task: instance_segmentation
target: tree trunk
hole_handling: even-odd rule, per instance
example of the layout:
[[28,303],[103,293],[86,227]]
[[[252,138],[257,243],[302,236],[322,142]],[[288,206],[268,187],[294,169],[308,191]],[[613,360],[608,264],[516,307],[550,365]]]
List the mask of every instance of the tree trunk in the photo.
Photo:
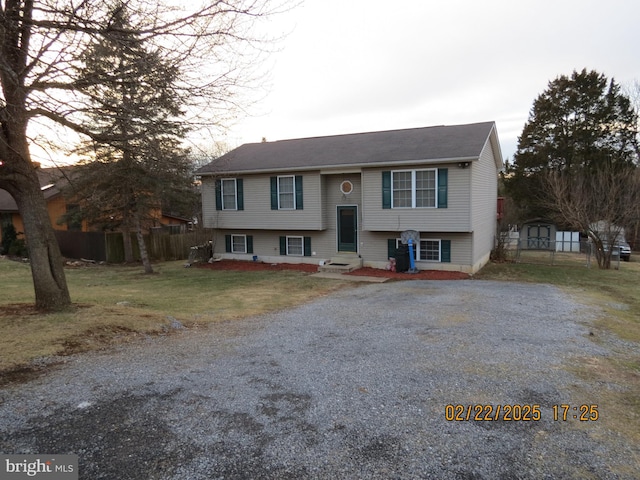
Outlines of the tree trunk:
[[122,229],[124,252],[124,259],[125,263],[133,263],[134,261],[133,249],[131,237],[131,233],[128,221],[126,218],[122,225]]
[[145,274],[152,274],[153,271],[144,239],[141,223],[139,216],[139,214],[135,214],[135,224],[137,240],[138,240],[140,256],[144,267]]
[[38,309],[49,311],[61,311],[71,306],[71,300],[66,281],[63,264],[63,260],[51,222],[35,169],[32,169],[29,175],[21,176],[18,184],[10,192],[16,201],[23,221],[30,262],[35,293],[36,305]]

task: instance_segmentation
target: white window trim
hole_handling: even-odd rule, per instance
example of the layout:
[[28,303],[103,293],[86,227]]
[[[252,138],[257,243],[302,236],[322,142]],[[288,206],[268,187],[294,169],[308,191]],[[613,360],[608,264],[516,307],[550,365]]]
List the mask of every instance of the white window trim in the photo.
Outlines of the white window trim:
[[[231,237],[231,253],[240,254],[246,254],[247,252],[247,236],[245,235],[232,234]],[[235,243],[234,241],[234,237],[243,237],[244,239],[244,251],[235,251],[234,248]]]
[[[287,175],[283,176],[278,176],[277,179],[278,206],[278,210],[296,210],[296,184],[295,175]],[[293,193],[293,207],[282,207],[280,203],[281,196],[280,195],[280,179],[284,178],[291,178],[292,180],[293,190],[292,195]]]
[[426,241],[437,242],[438,244],[438,259],[436,260],[421,259],[420,257],[421,247],[419,244],[418,248],[417,257],[417,261],[432,263],[441,263],[442,253],[442,243],[441,245],[442,240],[440,239],[426,238],[420,238],[420,242]]
[[[436,209],[438,205],[438,168],[426,168],[425,169],[405,170],[395,170],[391,171],[391,208],[402,209],[416,209],[414,208]],[[416,207],[416,171],[435,171],[435,189],[434,206],[426,206]],[[411,207],[396,207],[394,204],[395,197],[394,196],[394,177],[395,173],[405,173],[407,172],[411,172]]]
[[[304,256],[304,237],[302,236],[286,236],[286,255],[289,256],[300,256],[300,257]],[[300,239],[301,243],[301,253],[299,254],[297,253],[293,254],[289,252],[289,240],[292,239]]]
[[[223,178],[220,183],[221,189],[221,196],[222,210],[237,210],[238,201],[237,180],[236,178]],[[234,181],[234,187],[235,191],[234,196],[234,208],[228,208],[225,204],[225,200],[224,189],[225,181]]]
[[[438,241],[438,260],[429,260],[420,258],[420,246],[418,243],[417,252],[415,252],[416,260],[417,261],[429,263],[441,263],[442,253],[442,240],[440,239],[424,238],[420,238],[420,242],[425,241]],[[401,238],[396,238],[396,248],[399,248],[402,243]],[[415,251],[415,245],[414,248]]]

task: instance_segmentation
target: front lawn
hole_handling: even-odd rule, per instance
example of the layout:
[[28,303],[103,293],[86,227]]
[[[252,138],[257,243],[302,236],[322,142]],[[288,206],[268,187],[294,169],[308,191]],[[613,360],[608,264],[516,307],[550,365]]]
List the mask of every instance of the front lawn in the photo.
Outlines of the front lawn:
[[75,307],[72,312],[44,314],[33,309],[34,295],[29,264],[2,259],[0,263],[0,282],[3,294],[0,300],[0,327],[2,331],[0,342],[0,371],[4,373],[30,365],[35,358],[38,364],[46,357],[102,348],[113,343],[135,341],[149,334],[164,334],[172,331],[171,322],[173,317],[188,328],[200,328],[211,322],[225,321],[282,309],[303,303],[339,288],[346,288],[349,283],[312,278],[302,272],[290,270],[253,272],[217,271],[200,268],[184,268],[184,262],[168,262],[154,265],[155,274],[144,275],[140,266],[89,265],[65,270],[70,291]]

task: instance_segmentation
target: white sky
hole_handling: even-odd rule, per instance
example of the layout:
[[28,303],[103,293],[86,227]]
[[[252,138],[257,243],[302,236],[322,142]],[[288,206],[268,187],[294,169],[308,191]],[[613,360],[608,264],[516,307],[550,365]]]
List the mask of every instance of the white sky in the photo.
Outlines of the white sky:
[[305,0],[302,5],[270,22],[273,34],[289,32],[279,51],[271,56],[266,65],[271,71],[269,94],[252,109],[257,114],[234,125],[225,141],[232,148],[244,143],[316,136],[486,121],[496,121],[504,158],[512,157],[520,134],[535,98],[546,89],[549,81],[563,74],[570,75],[573,70],[594,69],[624,85],[640,79],[640,3],[636,0],[484,0],[405,0],[401,2],[374,0]]

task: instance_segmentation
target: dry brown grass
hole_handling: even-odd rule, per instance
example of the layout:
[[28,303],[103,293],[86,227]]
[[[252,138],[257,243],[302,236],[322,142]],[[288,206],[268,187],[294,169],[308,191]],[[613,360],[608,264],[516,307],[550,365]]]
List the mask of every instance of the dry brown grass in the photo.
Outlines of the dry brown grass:
[[[640,444],[640,345],[640,262],[632,255],[632,262],[621,262],[619,269],[601,270],[593,268],[514,264],[489,265],[480,273],[479,278],[507,281],[525,281],[554,284],[568,292],[582,303],[592,307],[597,318],[588,322],[592,333],[589,338],[609,350],[611,354],[605,357],[588,357],[565,367],[587,382],[588,388],[573,386],[575,402],[583,403],[597,395],[601,415],[598,421],[612,431],[621,433],[636,444]],[[629,465],[638,465],[640,459],[636,459]]]

